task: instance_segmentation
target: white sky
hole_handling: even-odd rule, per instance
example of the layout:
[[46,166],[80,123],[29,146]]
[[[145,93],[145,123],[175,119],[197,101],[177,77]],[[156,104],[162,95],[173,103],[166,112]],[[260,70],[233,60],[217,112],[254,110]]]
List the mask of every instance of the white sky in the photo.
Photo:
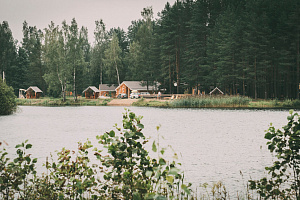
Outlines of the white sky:
[[92,43],[94,39],[93,34],[95,27],[95,21],[98,20],[103,19],[106,26],[107,30],[114,27],[122,27],[126,32],[128,27],[131,23],[131,21],[140,19],[142,9],[147,7],[152,6],[155,18],[157,18],[157,13],[162,11],[166,3],[169,2],[172,6],[176,0],[0,0],[0,22],[7,21],[13,34],[14,39],[16,39],[20,42],[23,38],[22,31],[22,25],[25,19],[29,26],[35,26],[39,29],[44,29],[49,25],[52,20],[56,25],[61,25],[62,21],[66,20],[69,25],[73,17],[75,18],[79,26],[79,27],[84,26],[88,28],[89,34],[89,41]]

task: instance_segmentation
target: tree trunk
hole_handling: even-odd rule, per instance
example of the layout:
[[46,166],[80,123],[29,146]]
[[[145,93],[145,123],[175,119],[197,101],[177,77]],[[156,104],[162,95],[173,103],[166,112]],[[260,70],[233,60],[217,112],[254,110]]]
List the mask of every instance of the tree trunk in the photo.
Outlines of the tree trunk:
[[120,81],[119,74],[118,70],[117,63],[115,63],[116,67],[117,77],[118,81],[118,85],[120,85]]
[[257,73],[256,66],[257,68],[256,63],[256,58],[255,56],[254,69],[254,87],[255,95],[255,99],[257,99]]
[[73,83],[73,95],[74,101],[75,103],[77,99],[76,96],[76,70],[74,66],[74,70]]
[[180,73],[179,58],[180,52],[179,47],[179,43],[176,49],[176,67],[177,81],[177,94],[179,94],[180,86],[180,76],[179,72]]

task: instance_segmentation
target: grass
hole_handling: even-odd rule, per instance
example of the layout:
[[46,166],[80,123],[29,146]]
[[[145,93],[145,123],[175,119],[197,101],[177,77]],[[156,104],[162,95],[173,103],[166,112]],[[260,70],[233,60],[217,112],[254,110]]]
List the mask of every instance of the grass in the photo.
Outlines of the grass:
[[210,97],[190,97],[179,99],[173,100],[170,104],[171,107],[180,108],[187,108],[185,107],[192,108],[213,108],[220,107],[224,108],[231,107],[248,107],[249,103],[252,99],[248,97],[238,96],[220,96],[212,97],[208,96]]
[[72,97],[68,97],[64,102],[61,98],[43,97],[42,98],[36,99],[16,99],[17,105],[30,106],[102,106],[107,105],[107,103],[111,100],[109,99],[86,99],[82,97],[78,97],[77,101],[75,103],[74,100]]

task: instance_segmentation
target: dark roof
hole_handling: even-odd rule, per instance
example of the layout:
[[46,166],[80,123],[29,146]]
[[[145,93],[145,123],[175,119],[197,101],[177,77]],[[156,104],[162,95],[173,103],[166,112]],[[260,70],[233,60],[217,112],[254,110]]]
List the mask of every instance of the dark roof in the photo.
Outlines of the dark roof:
[[35,92],[41,92],[42,94],[42,91],[36,86],[30,86],[26,91],[26,92],[31,89],[32,90]]
[[[146,91],[147,91],[147,86],[145,82],[137,81],[123,81],[121,85],[124,84],[131,90]],[[148,86],[148,90],[154,90],[158,89],[159,84],[157,84],[156,89],[154,85],[150,85]],[[119,87],[120,87],[119,85],[116,89]]]
[[83,91],[84,92],[85,92],[90,89],[94,91],[95,92],[101,92],[94,86],[90,86]]
[[102,91],[115,91],[115,89],[118,88],[114,85],[104,84],[99,84],[99,90]]

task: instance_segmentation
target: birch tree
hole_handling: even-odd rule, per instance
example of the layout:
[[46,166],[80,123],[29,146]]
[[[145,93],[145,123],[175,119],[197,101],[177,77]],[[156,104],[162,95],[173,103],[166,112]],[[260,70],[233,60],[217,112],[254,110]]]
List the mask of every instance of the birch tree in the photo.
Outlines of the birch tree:
[[[105,51],[104,53],[105,57],[103,61],[106,68],[106,72],[111,79],[111,81],[114,81],[116,76],[119,86],[120,84],[120,78],[119,69],[120,69],[122,64],[121,59],[121,55],[122,51],[119,45],[119,41],[116,33],[114,33],[112,37],[112,39],[108,47]],[[112,71],[116,70],[116,74]]]
[[48,28],[45,29],[45,42],[43,48],[44,51],[43,58],[46,67],[46,71],[44,77],[44,78],[48,85],[48,90],[57,91],[60,87],[61,95],[64,102],[66,99],[66,94],[67,84],[72,77],[72,68],[67,63],[66,55],[67,53],[66,42],[65,44],[67,34],[63,29],[61,30],[59,26],[56,26],[52,21]]

